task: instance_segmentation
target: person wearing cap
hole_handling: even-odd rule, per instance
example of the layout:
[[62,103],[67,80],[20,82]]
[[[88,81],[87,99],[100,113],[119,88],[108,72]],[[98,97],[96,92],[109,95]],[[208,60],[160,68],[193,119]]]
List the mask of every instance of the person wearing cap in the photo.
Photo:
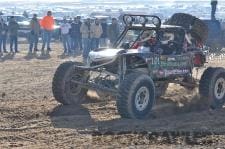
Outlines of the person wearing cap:
[[87,18],[83,24],[81,26],[80,31],[82,35],[82,39],[84,47],[83,48],[83,61],[86,62],[87,62],[87,60],[91,47],[91,22],[90,18]]
[[69,54],[71,52],[70,39],[69,32],[71,28],[71,25],[67,22],[66,17],[63,18],[63,22],[60,26],[61,32],[61,37],[63,44],[64,50],[64,54]]
[[[10,19],[8,27],[9,36],[10,44],[10,52],[13,52],[18,53],[18,33],[19,25],[16,21],[13,15],[11,18],[10,16]],[[13,44],[14,46],[14,51],[13,48]]]
[[112,18],[112,22],[108,28],[108,30],[107,34],[110,41],[111,46],[115,43],[119,35],[119,25],[116,18]]
[[77,49],[78,51],[79,46],[79,38],[81,38],[80,27],[80,25],[78,21],[77,17],[75,17],[73,22],[71,24],[70,35],[71,41],[71,45],[70,43],[71,47],[71,50],[75,51],[74,52],[75,54]]
[[102,32],[103,30],[100,41],[100,45],[101,47],[105,47],[107,44],[106,45],[107,41],[107,27],[108,29],[107,20],[105,19],[103,19],[101,20]]
[[40,22],[41,26],[43,30],[43,36],[42,34],[43,41],[42,48],[42,52],[44,52],[44,50],[47,43],[47,52],[51,51],[50,45],[52,33],[54,29],[54,19],[52,15],[52,12],[50,11],[48,11],[46,16],[44,17],[43,18]]
[[91,24],[91,50],[93,50],[99,48],[99,41],[101,36],[103,32],[102,27],[100,23],[99,19],[96,18],[94,22],[94,23]]
[[[83,50],[82,36],[81,32],[80,31],[77,39],[78,41],[78,46],[79,50]],[[79,31],[80,29],[82,24],[81,20],[81,16],[77,16],[76,18],[79,26]]]
[[215,15],[218,2],[217,0],[211,0],[211,8],[212,6],[211,13],[211,18],[212,20],[216,20]]
[[[0,55],[2,55],[2,53],[4,50],[4,53],[7,53],[6,46],[6,42],[8,29],[7,25],[1,17],[0,22]],[[3,50],[2,52],[2,47],[3,49]]]
[[37,18],[37,14],[34,14],[33,17],[30,22],[30,31],[31,29],[30,34],[30,40],[29,51],[31,54],[34,47],[34,52],[38,51],[37,45],[38,47],[38,42],[40,30],[40,26],[39,22]]

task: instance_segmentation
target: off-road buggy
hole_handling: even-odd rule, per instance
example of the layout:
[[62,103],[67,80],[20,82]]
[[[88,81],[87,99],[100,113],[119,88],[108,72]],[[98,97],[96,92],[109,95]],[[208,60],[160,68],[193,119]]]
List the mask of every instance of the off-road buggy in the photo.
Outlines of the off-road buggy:
[[162,96],[165,92],[169,83],[176,83],[188,88],[199,86],[199,92],[201,97],[209,100],[209,106],[214,108],[221,107],[225,100],[225,70],[222,68],[207,68],[204,72],[199,82],[192,75],[194,67],[203,67],[206,62],[206,57],[200,44],[201,36],[193,36],[198,34],[180,26],[170,25],[162,25],[159,17],[147,15],[124,15],[123,20],[126,25],[125,29],[112,48],[102,48],[94,50],[89,53],[89,57],[88,64],[84,65],[82,63],[69,61],[62,64],[58,67],[55,73],[52,86],[53,94],[56,100],[64,105],[68,105],[72,104],[77,105],[82,103],[88,90],[95,90],[100,96],[109,95],[116,97],[116,106],[121,117],[142,119],[149,115],[157,97]]

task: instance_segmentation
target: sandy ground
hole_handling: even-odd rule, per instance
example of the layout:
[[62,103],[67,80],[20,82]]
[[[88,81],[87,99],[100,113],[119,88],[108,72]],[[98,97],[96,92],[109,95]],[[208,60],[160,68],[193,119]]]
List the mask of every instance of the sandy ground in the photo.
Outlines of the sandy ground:
[[[191,90],[187,90],[177,85],[170,85],[166,95],[158,100],[151,117],[146,120],[137,120],[121,119],[117,112],[114,100],[106,100],[93,97],[95,93],[89,92],[89,94],[93,98],[88,98],[86,102],[80,106],[62,106],[54,100],[51,90],[51,83],[54,72],[59,64],[66,60],[81,59],[78,57],[69,57],[65,58],[61,56],[62,50],[62,45],[57,43],[53,45],[53,50],[50,57],[37,55],[32,57],[26,56],[27,50],[27,45],[20,45],[20,53],[15,55],[5,55],[5,57],[0,59],[0,148],[98,148],[172,148],[208,148],[225,147],[225,116],[224,118],[225,109],[213,111],[208,110],[203,100],[199,98],[197,89]],[[225,67],[225,57],[212,56],[208,65]],[[199,75],[204,70],[199,70]]]

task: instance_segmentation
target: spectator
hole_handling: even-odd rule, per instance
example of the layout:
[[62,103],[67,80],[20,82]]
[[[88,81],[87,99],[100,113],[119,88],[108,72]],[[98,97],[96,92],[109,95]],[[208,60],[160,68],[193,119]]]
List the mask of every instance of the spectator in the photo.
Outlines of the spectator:
[[88,55],[90,51],[91,45],[91,25],[90,20],[91,22],[90,18],[87,18],[83,24],[81,26],[80,31],[82,35],[83,45],[84,43],[83,52],[83,61],[86,62],[87,62]]
[[[78,37],[78,44],[79,50],[83,50],[82,36],[81,31]],[[77,21],[79,25],[79,27],[80,29],[82,24],[81,20],[81,16],[77,16]]]
[[42,52],[43,54],[46,45],[47,43],[47,52],[51,51],[50,45],[52,33],[54,29],[54,18],[52,17],[52,13],[53,12],[49,11],[47,12],[47,16],[46,16],[42,19],[40,23],[43,30],[43,36],[42,34],[43,41],[42,48]]
[[101,24],[103,33],[102,33],[100,41],[100,45],[101,47],[105,47],[107,44],[106,45],[107,41],[107,24],[106,19],[103,19]]
[[25,12],[24,10],[23,15],[25,18],[29,18],[29,15],[26,10]]
[[[7,53],[6,46],[6,42],[8,29],[7,25],[1,17],[0,22],[0,52],[2,56],[2,52],[4,51],[4,53]],[[2,50],[3,47],[3,51]]]
[[64,50],[64,54],[69,54],[71,52],[70,39],[69,32],[71,28],[71,25],[67,22],[66,17],[64,17],[63,22],[60,27],[61,31],[61,37],[63,44]]
[[97,19],[95,19],[95,21],[91,26],[91,39],[92,37],[91,41],[92,39],[91,44],[91,48],[92,50],[95,49],[99,48],[99,41],[102,34],[103,33],[102,28],[102,27],[99,20]]
[[107,34],[108,34],[108,37],[110,41],[111,46],[115,43],[119,35],[119,25],[116,18],[112,18],[112,24],[109,26]]
[[31,28],[30,35],[30,42],[29,51],[31,54],[34,47],[34,52],[38,51],[38,47],[37,49],[38,43],[40,30],[40,26],[39,22],[37,18],[37,14],[34,14],[32,20],[30,22],[30,30]]
[[[70,25],[73,21],[72,17],[70,17],[68,22]],[[65,17],[66,17],[66,16],[65,15]]]
[[75,52],[78,48],[79,37],[80,38],[81,38],[80,27],[80,25],[77,18],[75,17],[73,22],[71,24],[70,34],[71,40],[71,49]]
[[215,14],[216,12],[218,1],[216,0],[211,0],[211,18],[212,20],[216,20]]
[[19,25],[16,21],[13,15],[11,18],[10,16],[10,19],[8,27],[9,34],[10,44],[10,51],[13,52],[13,46],[14,44],[14,49],[17,54],[18,52],[18,33]]

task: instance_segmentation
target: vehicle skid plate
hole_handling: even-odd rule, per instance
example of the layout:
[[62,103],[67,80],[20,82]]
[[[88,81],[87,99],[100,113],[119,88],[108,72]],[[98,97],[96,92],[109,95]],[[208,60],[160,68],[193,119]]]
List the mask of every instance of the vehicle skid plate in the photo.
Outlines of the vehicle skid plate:
[[88,89],[94,90],[97,91],[105,92],[105,93],[113,95],[117,95],[118,94],[118,90],[105,87],[101,85],[89,82],[87,83],[75,80],[72,80],[73,83],[77,84],[83,88]]
[[96,66],[92,67],[88,66],[79,66],[75,65],[74,68],[75,69],[76,69],[88,72],[90,75],[90,77],[88,77],[88,80],[84,82],[85,81],[77,80],[71,80],[71,82],[72,82],[82,87],[82,88],[89,89],[97,91],[105,92],[105,93],[113,95],[116,95],[118,91],[117,90],[116,88],[104,86],[103,84],[99,83],[96,82],[96,79],[98,79],[104,74],[108,76],[116,77],[118,77],[108,72],[104,72],[100,67],[101,66]]
[[80,66],[76,65],[75,64],[74,69],[77,69],[87,71],[98,71],[96,69],[101,66],[96,67],[98,66]]

